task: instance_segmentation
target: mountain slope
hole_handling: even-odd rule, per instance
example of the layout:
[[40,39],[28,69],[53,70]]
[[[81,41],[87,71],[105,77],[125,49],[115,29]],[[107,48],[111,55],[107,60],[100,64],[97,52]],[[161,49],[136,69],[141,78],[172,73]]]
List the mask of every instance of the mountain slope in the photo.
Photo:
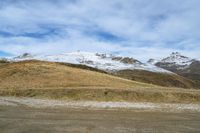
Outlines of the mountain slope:
[[191,64],[191,63],[195,60],[188,57],[184,56],[177,52],[172,52],[170,56],[163,59],[162,60],[161,62],[170,63],[174,63],[176,65],[181,65],[179,66],[183,65],[182,66]]
[[184,56],[177,52],[174,52],[172,53],[167,57],[160,60],[150,59],[148,62],[154,65],[159,67],[170,71],[175,72],[179,70],[185,69],[190,66],[193,62],[197,61],[197,60]]
[[117,72],[115,72],[115,76],[116,75],[123,78],[129,79],[135,81],[147,83],[163,86],[168,87],[172,87],[189,88],[193,88],[200,89],[200,87],[193,81],[178,75],[174,74],[161,73],[157,73],[141,70],[121,70]]
[[163,59],[159,61],[151,60],[148,61],[150,62],[154,62],[152,63],[159,67],[173,72],[190,79],[195,81],[198,86],[200,86],[200,61],[184,56],[179,53],[175,52],[170,55],[170,56]]
[[176,71],[177,74],[178,72],[178,74],[193,80],[200,86],[200,61],[194,61],[194,62],[190,64],[187,68],[180,70]]
[[105,74],[87,70],[71,67],[57,63],[44,62],[40,61],[24,61],[22,62],[10,63],[6,65],[1,66],[0,69],[0,84],[1,84],[0,88],[3,89],[32,89],[43,88],[41,89],[50,88],[54,88],[77,87],[99,87],[118,88],[123,89],[121,88],[126,88],[141,87],[150,86],[150,85],[137,82],[134,82],[120,78]]
[[[39,60],[53,62],[58,62],[69,65],[69,62],[74,64],[70,64],[72,66],[76,66],[81,67],[85,69],[94,70],[100,72],[113,74],[120,77],[130,79],[134,81],[138,81],[142,82],[147,83],[169,87],[195,88],[197,88],[195,84],[193,81],[186,79],[171,72],[158,67],[151,63],[155,62],[153,59],[152,62],[148,63],[145,64],[133,58],[127,57],[116,56],[109,54],[103,54],[84,52],[72,52],[74,53],[69,53],[57,55],[33,55],[26,53],[22,55],[12,58],[8,59],[11,61],[18,62],[28,60]],[[178,59],[182,58],[182,56],[176,56],[177,53],[172,53],[172,57],[164,59],[164,60],[169,62],[170,60],[175,61],[175,57],[179,57]],[[184,56],[184,61],[186,60]]]
[[166,73],[159,73],[142,70],[123,70],[115,71],[108,73],[105,71],[100,70],[96,68],[90,67],[85,65],[81,65],[65,63],[61,63],[61,64],[77,68],[79,68],[94,71],[98,72],[105,73],[113,75],[127,79],[129,79],[135,81],[152,84],[167,87],[173,87],[190,88],[195,88],[199,89],[199,85],[196,82],[183,77],[176,74]]
[[76,100],[82,100],[115,101],[125,101],[148,102],[178,102],[182,103],[195,102],[200,103],[200,94],[198,90],[192,90],[176,88],[166,88],[148,84],[132,81],[113,76],[107,74],[79,68],[79,66],[66,66],[70,64],[55,63],[39,61],[24,61],[18,62],[10,63],[0,66],[0,96],[12,96],[46,98]]

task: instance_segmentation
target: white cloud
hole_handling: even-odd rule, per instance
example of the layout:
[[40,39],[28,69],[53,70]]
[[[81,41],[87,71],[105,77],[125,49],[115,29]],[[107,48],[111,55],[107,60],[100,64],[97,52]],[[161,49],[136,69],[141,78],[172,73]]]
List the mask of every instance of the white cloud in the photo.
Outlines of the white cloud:
[[[119,52],[124,55],[130,55],[136,58],[144,60],[151,57],[154,58],[166,55],[173,51],[178,51],[189,56],[200,58],[199,50],[200,52],[200,19],[199,15],[200,9],[198,6],[200,2],[199,0],[150,0],[115,0],[111,1],[103,0],[45,0],[41,1],[31,0],[30,1],[24,0],[17,1],[13,0],[6,0],[0,3],[0,51],[2,51],[13,54],[19,54],[24,52],[39,53],[43,53],[47,54],[74,51],[79,50],[107,52]],[[113,36],[118,37],[123,39],[123,41],[114,41],[110,40],[109,36],[103,36],[105,40],[99,40],[97,36],[91,36],[88,32],[95,34],[99,32],[107,33]],[[9,37],[5,35],[9,33]],[[42,37],[38,37],[41,33]]]

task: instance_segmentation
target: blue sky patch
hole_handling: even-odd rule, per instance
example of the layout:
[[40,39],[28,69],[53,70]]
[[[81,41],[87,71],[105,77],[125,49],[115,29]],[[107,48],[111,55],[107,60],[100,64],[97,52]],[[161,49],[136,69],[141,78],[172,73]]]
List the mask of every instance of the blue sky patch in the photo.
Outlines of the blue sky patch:
[[88,34],[87,35],[96,39],[100,41],[105,41],[116,42],[120,42],[125,40],[121,37],[119,37],[111,33],[104,31],[99,30],[95,30],[93,31],[85,31],[84,34]]
[[0,57],[4,57],[11,56],[11,54],[1,51],[0,52]]

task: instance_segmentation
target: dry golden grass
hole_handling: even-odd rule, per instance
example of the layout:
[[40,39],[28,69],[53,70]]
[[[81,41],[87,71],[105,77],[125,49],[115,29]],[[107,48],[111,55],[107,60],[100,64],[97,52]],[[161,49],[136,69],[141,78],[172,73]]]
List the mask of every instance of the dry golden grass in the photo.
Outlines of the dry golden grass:
[[25,62],[11,63],[0,67],[0,88],[3,89],[38,89],[43,88],[41,89],[50,88],[55,88],[78,87],[102,87],[121,88],[119,89],[125,88],[140,87],[144,87],[153,86],[151,85],[150,85],[138,82],[131,81],[124,79],[105,74],[77,68],[69,67],[58,63],[54,63],[37,61],[23,61]]
[[0,96],[12,96],[35,97],[76,100],[88,100],[111,101],[134,101],[157,102],[179,102],[188,103],[200,102],[200,92],[199,90],[175,88],[168,88],[142,83],[121,78],[102,73],[82,69],[75,67],[75,68],[58,63],[54,63],[38,61],[22,61],[24,62],[11,63],[1,66],[0,67]]
[[74,89],[67,88],[69,89],[28,89],[20,90],[16,89],[10,90],[0,90],[0,96],[7,96],[26,97],[43,98],[54,99],[75,100],[82,100],[109,101],[119,101],[140,102],[146,102],[167,103],[200,103],[200,92],[196,90],[195,91],[191,91],[167,90],[162,91],[160,90],[154,90],[149,89],[145,90],[144,88],[130,90],[130,89],[106,89],[102,88],[100,89],[82,88],[78,88]]

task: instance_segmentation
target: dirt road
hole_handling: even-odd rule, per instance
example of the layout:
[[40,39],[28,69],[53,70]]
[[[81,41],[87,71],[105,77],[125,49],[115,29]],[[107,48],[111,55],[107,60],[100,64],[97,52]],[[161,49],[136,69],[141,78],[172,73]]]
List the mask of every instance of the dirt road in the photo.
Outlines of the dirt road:
[[75,109],[70,109],[58,108],[54,109],[50,108],[36,108],[17,106],[6,106],[0,105],[0,133],[64,133],[68,132],[75,133],[131,133],[135,132],[144,133],[152,133],[150,132],[159,133],[174,133],[172,132],[181,133],[196,133],[200,132],[200,113],[192,113],[184,112],[186,113],[158,112],[140,112],[131,110],[127,111],[117,110],[97,110]]

